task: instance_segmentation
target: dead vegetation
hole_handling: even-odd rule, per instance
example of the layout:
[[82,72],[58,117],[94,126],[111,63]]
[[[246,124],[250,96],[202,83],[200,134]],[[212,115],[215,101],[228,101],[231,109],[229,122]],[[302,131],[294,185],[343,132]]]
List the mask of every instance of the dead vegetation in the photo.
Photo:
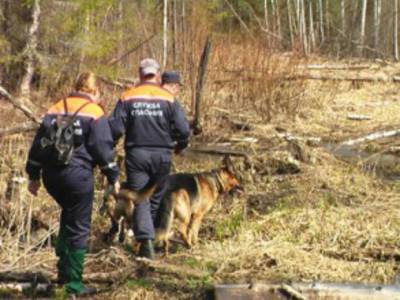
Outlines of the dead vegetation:
[[[400,108],[394,84],[382,83],[369,83],[355,89],[351,83],[301,81],[288,83],[276,79],[279,74],[290,74],[293,70],[287,66],[301,63],[297,58],[286,58],[279,65],[272,56],[264,61],[267,72],[262,74],[265,84],[244,81],[247,71],[242,70],[236,83],[207,85],[203,106],[203,134],[193,140],[192,147],[215,148],[245,153],[248,159],[239,156],[234,158],[247,191],[243,198],[224,196],[205,219],[200,234],[200,244],[190,251],[178,244],[169,259],[150,266],[145,266],[135,260],[129,243],[108,248],[102,241],[102,235],[108,228],[109,222],[96,213],[101,201],[95,203],[90,255],[85,271],[87,281],[96,282],[106,289],[97,299],[190,299],[202,297],[212,283],[239,282],[253,282],[312,281],[392,283],[398,270],[400,242],[399,199],[400,185],[395,181],[385,181],[373,170],[365,171],[359,163],[341,161],[329,152],[324,144],[361,136],[374,130],[396,128]],[[22,134],[2,139],[0,166],[0,269],[5,273],[45,272],[51,280],[55,270],[55,258],[51,244],[57,230],[58,208],[42,188],[39,199],[27,195],[23,171],[27,148],[30,138]],[[197,172],[214,168],[220,156],[189,151],[184,155],[175,159],[174,172]],[[361,144],[375,154],[394,145],[392,138],[374,148],[371,144]],[[213,59],[236,62],[235,51],[228,52],[220,50]],[[372,119],[360,122],[347,119],[348,113],[367,115]],[[240,65],[250,65],[253,70],[257,67],[255,61],[240,61]],[[208,80],[212,81],[222,75],[216,72]],[[189,106],[188,95],[184,94],[184,105]],[[264,57],[261,52],[254,57]],[[233,66],[226,64],[227,70]]]

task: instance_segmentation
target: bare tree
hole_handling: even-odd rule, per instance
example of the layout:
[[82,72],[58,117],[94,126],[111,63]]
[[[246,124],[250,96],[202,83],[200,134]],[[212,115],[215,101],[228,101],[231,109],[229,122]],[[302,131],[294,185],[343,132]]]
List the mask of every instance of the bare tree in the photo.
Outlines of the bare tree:
[[291,4],[291,0],[287,0],[287,12],[288,16],[289,32],[291,44],[292,49],[294,46],[294,41],[295,27],[294,27],[296,22],[293,21],[293,14]]
[[393,7],[394,5],[393,14],[393,55],[395,60],[397,61],[399,60],[399,56],[398,37],[398,0],[393,0]]
[[324,43],[325,39],[324,22],[323,11],[323,0],[319,0],[319,14],[320,18],[319,19],[320,27],[321,43]]
[[279,7],[276,2],[275,0],[271,0],[272,8],[272,13],[274,18],[272,19],[275,21],[276,27],[276,35],[280,38],[278,38],[280,42],[282,35],[281,28],[281,24]]
[[269,18],[268,13],[269,15],[268,8],[268,0],[264,0],[264,17],[266,29],[269,33],[270,28],[269,25]]
[[305,11],[305,7],[304,0],[299,0],[298,3],[299,18],[300,38],[302,42],[302,44],[303,50],[306,55],[309,55],[309,47],[308,43],[306,26]]
[[367,0],[362,0],[361,20],[360,34],[359,49],[359,55],[362,56],[364,48],[365,38],[365,31],[367,6]]
[[177,0],[173,0],[173,8],[172,12],[173,16],[171,17],[173,18],[172,27],[173,38],[172,41],[172,64],[174,67],[175,69],[177,54],[177,12]]
[[313,12],[312,1],[310,1],[309,4],[309,28],[310,44],[311,50],[314,50],[316,47],[316,42],[314,28]]
[[162,64],[164,68],[165,68],[167,64],[168,46],[168,0],[164,0],[163,17],[163,57]]
[[36,50],[38,41],[37,37],[37,33],[39,28],[39,20],[41,11],[40,8],[40,0],[36,0],[33,2],[32,15],[32,23],[29,29],[28,37],[27,41],[26,46],[23,52],[26,57],[25,62],[25,73],[22,79],[20,87],[20,94],[22,99],[29,102],[30,92],[30,88],[35,69],[35,63],[37,56],[37,52]]
[[345,9],[345,0],[341,0],[341,21],[342,29],[342,33],[345,34],[346,30],[346,21],[345,16],[346,18]]
[[379,38],[380,28],[381,10],[381,0],[374,0],[374,46],[375,50],[379,50],[379,44],[380,40]]

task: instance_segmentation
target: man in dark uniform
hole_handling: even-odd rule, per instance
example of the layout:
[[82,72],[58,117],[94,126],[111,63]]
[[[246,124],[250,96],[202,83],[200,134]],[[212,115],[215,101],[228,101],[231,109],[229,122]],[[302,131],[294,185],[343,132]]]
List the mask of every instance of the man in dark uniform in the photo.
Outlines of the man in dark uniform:
[[168,90],[174,97],[177,97],[180,91],[180,89],[182,85],[179,73],[178,73],[174,71],[166,71],[162,73],[162,77],[161,84],[163,88]]
[[187,147],[190,130],[182,108],[171,93],[160,86],[161,77],[159,64],[153,59],[143,59],[140,64],[139,71],[140,81],[139,85],[124,92],[118,102],[109,120],[113,135],[116,141],[125,133],[125,161],[128,185],[132,190],[140,190],[149,185],[157,184],[157,188],[149,201],[136,205],[134,215],[134,231],[136,240],[140,243],[139,255],[153,260],[154,254],[153,242],[155,235],[153,220],[155,219],[163,194],[166,188],[166,178],[170,171],[172,151],[178,152]]
[[[82,283],[84,260],[89,238],[94,188],[93,168],[98,164],[110,185],[114,185],[116,193],[119,189],[117,165],[113,161],[113,140],[108,121],[101,107],[97,104],[99,93],[94,73],[83,73],[77,81],[74,92],[64,99],[59,101],[51,107],[45,115],[33,141],[29,154],[26,168],[30,181],[28,188],[32,194],[37,195],[40,185],[40,178],[41,172],[45,188],[61,207],[60,229],[56,249],[56,254],[59,258],[57,265],[59,282],[63,284],[68,294],[85,295],[95,292],[94,289],[84,287]],[[54,136],[51,132],[61,118],[74,115],[72,126],[73,141],[72,156],[61,164],[56,158],[56,147],[60,148],[60,140],[54,140]]]

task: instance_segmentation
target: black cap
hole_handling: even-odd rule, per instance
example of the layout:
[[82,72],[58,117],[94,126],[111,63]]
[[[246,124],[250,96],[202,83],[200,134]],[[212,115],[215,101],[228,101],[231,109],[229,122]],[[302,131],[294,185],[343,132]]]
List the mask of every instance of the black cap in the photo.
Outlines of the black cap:
[[175,83],[181,85],[180,77],[179,73],[172,71],[166,71],[162,73],[162,84]]

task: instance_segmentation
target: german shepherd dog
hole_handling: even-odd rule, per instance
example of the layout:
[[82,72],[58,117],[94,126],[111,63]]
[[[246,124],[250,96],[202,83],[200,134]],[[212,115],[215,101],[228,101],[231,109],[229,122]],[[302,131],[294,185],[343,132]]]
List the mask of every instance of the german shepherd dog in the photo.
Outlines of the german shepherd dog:
[[179,221],[178,230],[185,245],[190,248],[197,243],[200,226],[205,214],[211,209],[218,198],[222,193],[234,191],[243,191],[238,178],[237,174],[229,157],[228,156],[223,159],[223,167],[212,171],[194,174],[184,173],[177,174],[169,176],[169,187],[163,199],[159,213],[159,222],[156,227],[156,243],[163,243],[164,251],[164,255],[168,257],[169,239],[172,235],[173,222],[175,218]]
[[[156,185],[149,186],[138,192],[128,189],[126,183],[123,183],[120,191],[117,195],[112,190],[112,188],[108,188],[103,195],[103,203],[100,209],[100,214],[104,215],[106,212],[111,221],[111,227],[105,238],[106,242],[111,243],[114,239],[119,230],[119,242],[123,242],[125,239],[125,228],[132,228],[133,212],[135,204],[148,200],[153,193],[156,187]],[[121,229],[119,226],[121,221]]]

